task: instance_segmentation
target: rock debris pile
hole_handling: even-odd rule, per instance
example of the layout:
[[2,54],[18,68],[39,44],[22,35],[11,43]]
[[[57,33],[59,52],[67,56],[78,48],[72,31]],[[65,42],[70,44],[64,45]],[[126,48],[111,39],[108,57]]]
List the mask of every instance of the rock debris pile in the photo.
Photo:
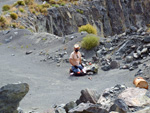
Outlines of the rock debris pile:
[[97,92],[93,90],[87,89],[81,91],[81,95],[79,99],[76,102],[72,101],[68,103],[65,105],[63,104],[59,106],[55,106],[54,110],[55,112],[53,113],[115,113],[127,113],[131,112],[138,113],[147,113],[147,112],[150,108],[150,93],[148,90],[144,89],[129,87],[124,86],[126,85],[116,85],[116,86],[109,88],[105,89],[105,90],[101,95],[97,93]]

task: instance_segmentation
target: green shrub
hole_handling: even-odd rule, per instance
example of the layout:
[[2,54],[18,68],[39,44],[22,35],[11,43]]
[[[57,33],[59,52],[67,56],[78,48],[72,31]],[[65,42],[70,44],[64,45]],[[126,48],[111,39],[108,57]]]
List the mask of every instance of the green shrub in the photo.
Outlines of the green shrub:
[[11,18],[15,20],[19,17],[18,16],[16,13],[10,13]]
[[16,2],[18,3],[16,4],[20,5],[25,6],[25,2],[21,0],[20,0]]
[[55,4],[58,3],[54,0],[49,0],[49,3],[51,4]]
[[50,4],[46,3],[41,5],[43,6],[41,7],[46,8],[50,8]]
[[82,14],[83,14],[83,10],[77,9],[76,10],[76,11]]
[[52,4],[52,7],[54,7],[58,8],[60,6],[57,4]]
[[96,36],[97,32],[96,28],[89,24],[85,25],[84,25],[80,27],[79,28],[78,30],[80,31],[78,32],[85,31],[90,34],[95,34]]
[[25,29],[25,27],[23,26],[19,26],[20,29]]
[[47,10],[48,9],[44,8],[40,10],[41,13],[45,15],[47,14]]
[[59,5],[64,6],[65,6],[65,3],[63,2]]
[[6,22],[6,18],[2,16],[0,16],[0,22]]
[[33,12],[31,13],[36,14],[36,11],[34,10],[31,11]]
[[19,11],[23,13],[24,11],[24,9],[23,8],[19,8]]
[[11,24],[13,28],[16,28],[17,26],[17,24],[15,23],[13,23]]
[[7,11],[10,10],[10,6],[8,5],[4,5],[2,8],[3,11]]
[[24,0],[25,4],[28,5],[33,5],[34,4],[34,0]]
[[1,16],[0,17],[0,27],[3,27],[1,28],[6,27],[7,23],[7,21],[5,17]]
[[99,37],[98,37],[94,35],[86,35],[88,36],[84,37],[81,43],[81,47],[85,49],[89,50],[99,45]]

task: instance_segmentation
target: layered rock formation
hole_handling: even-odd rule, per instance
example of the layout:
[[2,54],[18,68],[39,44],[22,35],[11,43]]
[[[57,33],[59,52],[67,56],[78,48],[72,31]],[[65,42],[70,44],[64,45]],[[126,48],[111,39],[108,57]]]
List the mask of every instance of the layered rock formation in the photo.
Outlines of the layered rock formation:
[[48,14],[49,15],[45,16],[40,15],[36,17],[35,15],[29,15],[28,19],[24,19],[24,25],[25,25],[33,29],[34,31],[41,32],[45,31],[60,36],[70,34],[78,31],[78,27],[85,24],[89,23],[97,27],[99,34],[106,36],[114,35],[115,34],[119,34],[127,30],[127,29],[134,28],[134,29],[144,27],[148,24],[150,23],[150,19],[149,21],[150,15],[150,9],[149,4],[150,6],[150,0],[96,0],[94,1],[88,1],[83,2],[78,5],[66,6],[55,8],[51,8],[48,10]]

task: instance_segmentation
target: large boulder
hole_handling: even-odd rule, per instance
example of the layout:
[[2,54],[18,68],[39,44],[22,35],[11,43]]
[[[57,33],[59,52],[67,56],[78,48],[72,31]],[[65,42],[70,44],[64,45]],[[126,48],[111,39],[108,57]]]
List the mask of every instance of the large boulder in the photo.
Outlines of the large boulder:
[[50,8],[49,8],[46,16],[44,15],[37,15],[37,16],[33,14],[28,12],[29,17],[25,18],[23,18],[16,20],[18,21],[27,28],[29,28],[33,30],[33,31],[42,32],[48,32],[57,35],[61,36],[71,34],[78,31],[78,27],[89,23],[97,27],[98,33],[104,36],[108,36],[122,33],[129,29],[128,34],[130,34],[133,32],[137,31],[137,28],[144,27],[148,24],[150,23],[150,15],[149,11],[150,9],[149,5],[150,1],[146,0],[138,1],[140,0],[133,0],[135,1],[127,0],[95,0],[91,1],[81,0],[82,3],[79,3],[79,5],[71,5],[71,8],[67,5],[55,8],[56,7]]
[[9,84],[0,88],[0,113],[17,113],[17,108],[19,105],[19,103],[28,92],[29,90],[29,85],[26,83],[22,83],[18,84]]
[[149,107],[150,103],[150,97],[148,95],[149,93],[150,92],[145,89],[139,88],[134,88],[130,87],[132,88],[128,88],[125,90],[120,94],[119,94],[118,98],[123,100],[123,102],[124,100],[126,104],[131,107],[131,106],[134,107],[132,106],[141,107],[148,105]]

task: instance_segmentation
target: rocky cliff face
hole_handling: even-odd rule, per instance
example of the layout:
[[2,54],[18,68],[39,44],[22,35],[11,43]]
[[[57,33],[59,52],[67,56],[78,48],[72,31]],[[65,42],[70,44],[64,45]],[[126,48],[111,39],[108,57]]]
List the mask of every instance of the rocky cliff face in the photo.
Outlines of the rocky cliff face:
[[149,4],[150,6],[150,0],[97,0],[93,1],[83,2],[78,5],[69,6],[65,6],[56,8],[50,8],[48,11],[48,15],[46,16],[39,16],[34,19],[34,27],[36,31],[40,32],[44,31],[55,34],[60,36],[70,34],[78,31],[78,27],[85,24],[89,23],[97,27],[99,34],[106,36],[108,36],[122,33],[133,26],[137,28],[144,27],[148,24],[150,23],[150,9]]

